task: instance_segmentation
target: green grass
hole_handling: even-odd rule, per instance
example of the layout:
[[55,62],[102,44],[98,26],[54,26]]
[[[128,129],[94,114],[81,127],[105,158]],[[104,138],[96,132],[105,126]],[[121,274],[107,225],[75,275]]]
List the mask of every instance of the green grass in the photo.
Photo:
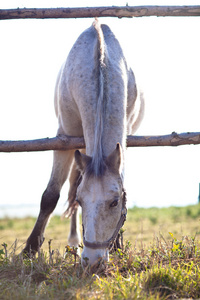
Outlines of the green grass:
[[[128,211],[128,217],[125,227],[124,240],[126,240],[123,251],[119,249],[110,255],[110,261],[106,264],[100,264],[97,270],[82,269],[79,257],[68,246],[65,258],[63,255],[65,251],[67,231],[69,227],[69,220],[61,221],[59,217],[53,217],[47,229],[44,247],[35,259],[24,259],[18,254],[23,243],[32,229],[35,219],[31,218],[19,219],[0,219],[0,236],[1,240],[0,253],[0,299],[106,299],[161,299],[200,298],[200,259],[199,226],[200,210],[198,205],[181,208],[174,207],[159,209],[155,208],[147,209],[134,208]],[[47,243],[49,239],[53,239],[51,243]],[[14,242],[17,237],[19,242]]]

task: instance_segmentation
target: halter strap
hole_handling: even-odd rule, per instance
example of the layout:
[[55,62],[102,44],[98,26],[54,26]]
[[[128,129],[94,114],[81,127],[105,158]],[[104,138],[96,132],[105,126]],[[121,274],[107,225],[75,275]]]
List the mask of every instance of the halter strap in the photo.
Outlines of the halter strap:
[[123,191],[122,203],[122,207],[121,216],[119,220],[115,230],[111,238],[106,241],[102,242],[90,242],[85,239],[84,228],[84,227],[82,224],[83,230],[83,244],[87,247],[93,249],[98,249],[111,248],[109,247],[113,244],[117,237],[119,231],[124,224],[124,223],[126,220],[127,210],[126,205],[126,201],[127,201],[125,189],[123,187],[122,193]]

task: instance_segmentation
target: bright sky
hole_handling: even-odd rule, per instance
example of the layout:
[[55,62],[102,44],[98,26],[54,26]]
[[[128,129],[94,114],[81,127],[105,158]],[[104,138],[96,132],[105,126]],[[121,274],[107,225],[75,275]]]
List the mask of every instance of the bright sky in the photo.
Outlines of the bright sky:
[[[146,17],[130,19],[104,18],[99,20],[109,25],[118,38],[144,92],[146,101],[146,111],[144,120],[137,134],[144,135],[168,134],[172,132],[200,131],[199,117],[200,105],[199,73],[200,67],[200,41],[199,37],[200,17],[159,17]],[[91,25],[93,19],[68,19],[64,20],[14,20],[0,21],[0,34],[1,38],[0,61],[0,140],[25,139],[30,139],[56,136],[57,122],[54,112],[53,99],[55,80],[60,67],[76,39],[82,31]],[[128,149],[127,154],[126,182],[128,193],[128,203],[129,207],[134,205],[147,207],[154,206],[184,205],[197,203],[200,178],[200,162],[199,158],[200,146],[183,146],[176,148],[165,147],[157,148],[136,148]],[[0,153],[0,217],[4,214],[19,215],[19,209],[3,209],[2,206],[11,205],[35,205],[38,211],[41,196],[48,182],[52,164],[52,152],[41,152],[39,153],[20,153],[12,154]],[[74,1],[67,1],[68,7],[85,6],[127,5],[162,5],[198,5],[200,1],[109,1]],[[0,3],[0,8],[33,7],[53,7],[66,6],[66,1],[12,1],[8,0]],[[67,184],[63,190],[57,212],[62,210],[67,197]],[[34,207],[29,211],[22,207],[20,215],[35,213]]]

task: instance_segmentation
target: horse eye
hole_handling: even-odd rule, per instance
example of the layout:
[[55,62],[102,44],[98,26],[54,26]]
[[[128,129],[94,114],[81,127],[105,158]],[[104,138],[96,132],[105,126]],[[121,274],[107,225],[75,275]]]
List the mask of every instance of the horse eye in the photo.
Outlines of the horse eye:
[[115,199],[110,205],[110,207],[116,207],[118,205],[119,199]]

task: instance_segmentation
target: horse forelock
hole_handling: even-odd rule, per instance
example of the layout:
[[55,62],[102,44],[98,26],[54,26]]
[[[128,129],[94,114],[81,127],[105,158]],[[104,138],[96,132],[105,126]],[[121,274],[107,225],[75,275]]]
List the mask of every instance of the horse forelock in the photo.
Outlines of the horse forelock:
[[85,174],[87,178],[92,177],[100,178],[104,175],[107,168],[107,167],[106,163],[104,159],[99,160],[95,159],[91,161],[87,166],[85,170]]

